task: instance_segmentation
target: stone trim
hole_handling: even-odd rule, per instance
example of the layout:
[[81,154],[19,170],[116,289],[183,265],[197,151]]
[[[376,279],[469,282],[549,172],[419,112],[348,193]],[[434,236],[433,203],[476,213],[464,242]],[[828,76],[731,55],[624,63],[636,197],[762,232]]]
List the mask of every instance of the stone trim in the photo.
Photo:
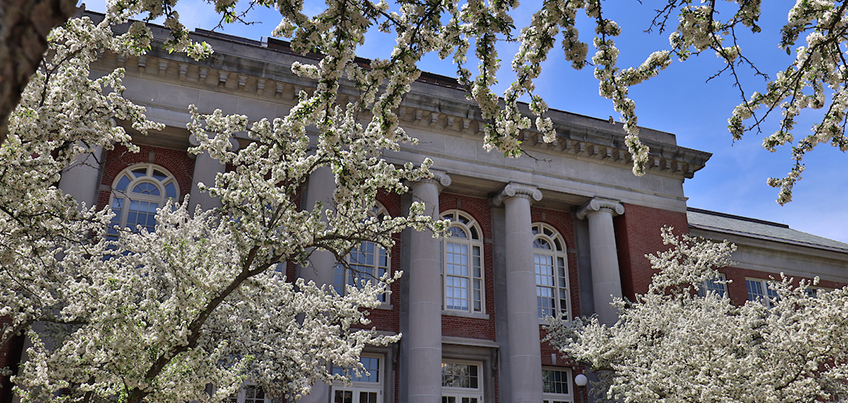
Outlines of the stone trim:
[[[126,76],[143,76],[151,80],[173,81],[183,86],[198,86],[245,96],[269,99],[282,104],[293,105],[300,91],[311,91],[316,82],[293,75],[287,63],[273,61],[272,55],[283,53],[289,62],[299,59],[314,63],[315,57],[303,56],[272,46],[241,38],[228,39],[218,35],[204,35],[202,31],[195,34],[211,42],[222,43],[216,50],[216,56],[208,60],[194,61],[180,54],[169,54],[159,49],[163,32],[154,29],[157,45],[148,55],[139,57],[105,54],[98,58],[95,68],[110,70],[120,66],[136,67],[127,69]],[[532,129],[522,130],[519,137],[525,148],[568,154],[574,157],[627,167],[632,166],[632,158],[627,150],[621,124],[603,121],[552,110],[549,114],[553,119],[557,137],[554,143],[544,143],[542,134]],[[443,85],[439,81],[425,78],[418,81],[396,112],[402,124],[482,138],[486,122],[475,105],[458,99],[442,98],[420,91],[422,86],[436,86],[461,93],[462,89]],[[647,169],[650,173],[691,179],[695,172],[704,167],[711,154],[652,139],[646,135],[641,141],[650,148]],[[357,99],[357,90],[343,83],[337,94],[340,103]],[[233,46],[252,50],[256,55],[250,59],[234,54]],[[156,66],[154,75],[147,71],[147,66]]]

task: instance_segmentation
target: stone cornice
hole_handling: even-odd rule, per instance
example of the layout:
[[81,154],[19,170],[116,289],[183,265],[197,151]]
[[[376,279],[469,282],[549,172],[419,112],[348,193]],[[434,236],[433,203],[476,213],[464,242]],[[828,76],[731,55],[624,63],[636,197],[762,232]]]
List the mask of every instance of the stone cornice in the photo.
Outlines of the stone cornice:
[[595,197],[584,205],[577,211],[576,215],[578,219],[585,219],[587,215],[601,211],[608,211],[614,216],[623,215],[625,211],[624,206],[618,201],[599,197]]
[[[194,39],[208,41],[216,51],[208,60],[194,61],[180,54],[169,54],[161,49],[162,38],[167,38],[167,31],[161,27],[152,26],[156,39],[152,52],[142,57],[107,55],[102,56],[95,67],[106,70],[125,66],[128,76],[143,76],[147,79],[169,81],[185,86],[199,87],[240,96],[257,98],[286,105],[294,105],[300,91],[310,91],[316,83],[290,73],[290,65],[295,61],[314,62],[313,58],[283,51],[259,42],[225,35],[193,33]],[[525,150],[536,150],[604,164],[618,165],[625,169],[632,167],[632,160],[624,142],[625,135],[620,124],[559,111],[551,110],[548,114],[553,120],[557,135],[555,143],[544,143],[542,134],[532,130],[523,130],[519,136]],[[445,132],[458,136],[473,136],[482,139],[485,123],[478,108],[465,98],[465,94],[454,85],[440,85],[437,79],[417,81],[397,111],[402,126],[424,130]],[[643,128],[642,142],[650,148],[647,173],[682,178],[692,178],[697,170],[702,169],[711,154],[677,146],[672,135]],[[338,102],[343,103],[356,99],[358,93],[352,86],[343,84],[338,91]]]
[[493,205],[497,206],[501,206],[504,201],[512,197],[524,197],[531,201],[541,201],[542,197],[541,191],[537,187],[521,184],[511,182],[504,187],[503,190],[493,197],[492,200]]

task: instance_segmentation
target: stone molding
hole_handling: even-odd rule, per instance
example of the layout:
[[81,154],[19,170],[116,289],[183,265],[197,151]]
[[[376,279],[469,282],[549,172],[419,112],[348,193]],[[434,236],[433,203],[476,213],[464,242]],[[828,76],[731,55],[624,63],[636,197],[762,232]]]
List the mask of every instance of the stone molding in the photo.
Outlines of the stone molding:
[[613,216],[623,215],[625,211],[624,206],[619,201],[605,198],[595,197],[580,208],[576,214],[578,219],[585,219],[590,214],[601,211],[609,211]]
[[537,187],[511,182],[505,186],[502,191],[493,197],[492,200],[493,205],[497,206],[501,206],[506,199],[513,197],[523,197],[528,199],[531,203],[534,201],[541,201],[542,197],[542,193]]
[[[297,94],[302,90],[309,92],[315,86],[315,82],[293,75],[286,64],[263,53],[271,55],[281,53],[280,49],[269,47],[259,42],[241,38],[226,38],[225,45],[216,49],[216,58],[197,62],[178,54],[169,54],[159,49],[161,40],[157,33],[156,44],[148,55],[140,57],[104,54],[96,62],[96,68],[110,70],[120,66],[127,66],[126,76],[142,76],[150,80],[170,81],[182,86],[208,88],[212,91],[229,92],[239,96],[262,98],[274,103],[293,105],[297,100]],[[519,137],[524,147],[569,155],[573,158],[592,160],[599,163],[617,165],[623,168],[632,166],[632,158],[627,150],[620,123],[609,124],[609,130],[597,125],[596,119],[584,118],[587,122],[574,124],[567,115],[562,121],[554,117],[554,127],[557,133],[556,142],[544,143],[542,134],[532,129],[522,130]],[[413,91],[407,95],[396,112],[402,125],[419,127],[424,130],[437,130],[451,132],[459,136],[473,136],[483,138],[485,122],[475,104],[437,97],[430,94]],[[697,170],[703,168],[710,154],[644,138],[643,143],[650,147],[647,171],[653,174],[691,179]],[[338,92],[339,103],[357,99],[357,91],[343,83]],[[458,87],[423,78],[417,84],[462,91]],[[245,58],[233,49],[239,45],[254,53],[253,57]],[[218,36],[195,33],[198,37],[214,42],[224,40]],[[305,58],[290,52],[281,52],[294,60]],[[157,66],[155,74],[146,74],[146,66]],[[315,62],[307,56],[306,61]]]

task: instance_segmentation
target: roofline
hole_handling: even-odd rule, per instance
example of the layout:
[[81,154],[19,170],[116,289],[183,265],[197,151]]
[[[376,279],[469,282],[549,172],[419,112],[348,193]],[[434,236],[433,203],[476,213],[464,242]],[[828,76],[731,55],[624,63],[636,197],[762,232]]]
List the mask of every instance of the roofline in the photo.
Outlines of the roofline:
[[711,215],[725,218],[729,218],[738,220],[743,221],[757,223],[777,227],[790,229],[789,225],[780,223],[741,216],[731,214],[696,208],[690,207],[687,206],[687,211]]
[[[707,231],[739,236],[755,239],[763,240],[812,248],[840,253],[848,253],[848,248],[844,249],[831,246],[776,237],[760,234],[717,227],[706,225],[689,223],[689,227]],[[792,229],[789,225],[785,224],[736,215],[701,209],[691,207],[687,207],[687,211],[742,221],[771,226],[786,229]]]

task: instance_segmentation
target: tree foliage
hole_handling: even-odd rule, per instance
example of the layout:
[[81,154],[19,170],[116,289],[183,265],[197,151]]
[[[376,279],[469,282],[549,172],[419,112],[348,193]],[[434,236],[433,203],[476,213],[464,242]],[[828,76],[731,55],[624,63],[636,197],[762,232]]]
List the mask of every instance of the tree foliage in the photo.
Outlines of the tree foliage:
[[[331,251],[342,265],[349,250],[366,240],[391,250],[395,234],[406,228],[440,230],[415,202],[406,217],[370,217],[378,190],[405,193],[404,181],[425,178],[430,161],[398,167],[383,160],[380,153],[410,139],[400,131],[385,133],[359,125],[354,108],[330,107],[302,93],[300,103],[286,118],[249,122],[245,116],[193,113],[189,128],[200,144],[190,151],[203,152],[235,168],[202,187],[221,201],[220,209],[188,211],[188,201],[173,201],[157,210],[155,230],[111,227],[113,212],[80,205],[55,186],[63,169],[81,155],[120,144],[137,151],[124,127],[113,124],[116,118],[142,133],[163,128],[145,119],[145,110],[122,97],[122,68],[94,79],[88,67],[100,53],[142,54],[150,45],[149,31],[141,24],[117,36],[111,29],[125,17],[116,16],[96,24],[87,18],[72,19],[49,35],[49,51],[41,69],[32,77],[19,105],[9,117],[9,137],[0,147],[4,163],[0,170],[0,279],[0,314],[12,320],[2,328],[1,344],[22,331],[31,340],[27,360],[12,381],[23,401],[92,401],[219,402],[249,379],[271,394],[296,396],[308,393],[313,382],[341,380],[327,365],[360,368],[358,356],[366,345],[383,345],[399,339],[368,330],[368,313],[395,278],[387,276],[338,296],[330,285],[286,281],[283,274],[286,263],[306,265],[316,250]],[[311,173],[324,166],[333,170],[337,184],[331,204],[299,207],[300,191]],[[251,144],[234,152],[228,148],[236,132],[250,135]]]
[[[514,0],[429,1],[403,0],[394,2],[363,0],[333,0],[322,12],[311,16],[303,13],[304,1],[244,0],[251,6],[276,8],[283,18],[272,34],[291,39],[295,51],[315,51],[324,55],[322,62],[299,71],[323,82],[318,91],[333,91],[339,78],[351,80],[362,92],[361,105],[373,115],[372,122],[389,133],[398,121],[392,110],[419,72],[415,66],[425,54],[433,52],[456,63],[456,76],[480,107],[486,123],[484,147],[512,156],[520,154],[521,130],[538,130],[547,142],[557,141],[553,123],[544,116],[549,106],[533,91],[543,65],[559,41],[563,57],[577,70],[592,65],[601,96],[611,100],[627,131],[626,143],[633,156],[633,173],[643,175],[649,149],[639,141],[635,100],[630,98],[628,89],[661,73],[675,58],[682,62],[705,52],[713,53],[726,64],[714,75],[729,74],[742,99],[729,115],[727,127],[735,140],[747,132],[763,132],[776,123],[777,129],[763,140],[763,147],[772,152],[779,146],[792,146],[793,166],[785,178],[769,178],[768,184],[779,189],[778,203],[791,202],[792,190],[804,169],[803,157],[820,144],[830,144],[843,151],[848,150],[845,129],[848,106],[847,65],[844,55],[848,38],[848,2],[835,0],[797,0],[794,5],[787,5],[787,21],[780,30],[780,41],[774,45],[794,56],[792,63],[774,72],[762,70],[746,56],[745,49],[763,46],[759,43],[741,43],[744,32],[760,34],[761,0],[660,0],[643,3],[656,11],[648,30],[668,35],[669,47],[651,53],[640,66],[620,66],[615,38],[626,32],[604,12],[613,5],[600,0],[542,0],[528,27],[516,27],[513,17],[520,3]],[[165,25],[175,29],[171,46],[184,49],[190,42],[170,2],[155,0],[113,2],[109,12],[153,10],[149,17],[167,16]],[[353,62],[357,48],[364,44],[368,30],[375,27],[396,37],[396,45],[387,59],[374,60],[367,69]],[[500,97],[491,90],[502,63],[497,44],[516,40],[520,46],[509,64],[516,78]],[[214,5],[224,21],[239,21],[243,15],[236,12],[237,0],[217,0]],[[814,119],[821,116],[808,135],[796,135],[796,121],[804,110],[823,110],[809,113]],[[743,66],[766,80],[764,88],[744,88]],[[594,31],[588,34],[577,29],[582,19],[588,20]],[[473,75],[469,64],[476,62],[478,73]],[[529,103],[529,115],[522,105],[522,101]],[[378,90],[381,83],[388,85],[385,91]],[[589,42],[595,50],[589,55]]]
[[743,306],[734,306],[727,296],[709,292],[700,297],[698,292],[706,281],[716,279],[716,268],[728,265],[730,253],[736,248],[727,242],[715,243],[685,235],[677,237],[665,228],[662,239],[672,249],[648,256],[657,271],[646,295],[639,295],[632,303],[619,299],[614,302],[621,315],[614,326],[601,325],[595,318],[568,323],[552,321],[550,337],[552,343],[577,361],[585,364],[600,376],[596,391],[603,400],[633,402],[788,402],[834,401],[848,397],[848,344],[845,337],[848,320],[848,288],[811,293],[806,282],[794,285],[792,279],[784,278],[769,285],[779,296],[771,301],[749,301]]
[[[203,188],[221,200],[223,207],[210,212],[189,212],[184,201],[158,210],[156,232],[119,228],[115,237],[106,236],[112,212],[83,208],[54,186],[64,166],[99,147],[134,146],[123,127],[113,125],[113,117],[143,133],[162,127],[145,119],[144,109],[121,97],[123,69],[92,79],[88,65],[102,52],[139,55],[153,46],[151,31],[142,22],[162,16],[173,34],[164,47],[200,58],[213,52],[206,44],[192,42],[174,8],[175,0],[120,0],[110,1],[104,22],[73,18],[51,33],[44,58],[23,93],[3,91],[0,109],[20,94],[20,103],[0,127],[9,137],[0,144],[0,277],[0,313],[13,321],[3,329],[1,342],[22,331],[31,339],[30,359],[14,382],[27,400],[218,401],[248,377],[271,391],[302,395],[315,380],[330,380],[326,362],[353,367],[363,346],[395,340],[353,327],[368,320],[360,309],[371,307],[390,279],[339,298],[310,284],[284,282],[276,268],[285,262],[306,264],[313,250],[329,250],[340,260],[356,244],[366,239],[390,248],[393,234],[405,228],[441,230],[414,204],[408,216],[380,219],[368,217],[378,189],[406,192],[402,181],[427,175],[428,160],[417,167],[388,165],[379,153],[409,139],[394,112],[419,74],[416,64],[431,51],[456,62],[457,76],[479,106],[486,121],[484,147],[512,156],[521,154],[520,131],[539,130],[547,141],[557,141],[545,102],[534,93],[534,81],[557,41],[575,69],[593,65],[600,92],[622,116],[637,175],[643,172],[649,150],[638,141],[637,119],[629,88],[656,75],[672,61],[710,50],[727,61],[727,71],[734,76],[740,63],[748,63],[735,39],[737,30],[759,31],[760,1],[732,1],[720,15],[715,1],[668,0],[661,3],[653,26],[670,32],[670,48],[652,53],[640,67],[620,68],[614,39],[622,29],[605,16],[602,0],[547,0],[519,34],[512,20],[518,1],[330,1],[319,15],[305,16],[302,1],[253,0],[250,5],[278,9],[282,19],[273,34],[290,39],[296,52],[316,52],[323,58],[317,64],[294,64],[292,72],[317,83],[314,92],[302,93],[287,117],[249,122],[246,117],[192,111],[191,131],[201,143],[194,149],[236,167]],[[777,74],[764,91],[746,96],[729,121],[734,137],[759,128],[771,111],[782,111],[781,129],[766,140],[767,149],[790,143],[796,117],[805,108],[825,108],[823,121],[794,147],[797,164],[786,179],[772,181],[786,202],[803,168],[802,156],[818,144],[829,142],[845,149],[845,2],[799,0],[790,12],[780,45],[797,56],[795,62]],[[297,207],[294,199],[311,172],[322,167],[331,167],[336,179],[335,204]],[[353,57],[372,26],[397,37],[389,56],[361,66]],[[517,78],[501,97],[491,91],[500,65],[497,43],[514,40],[521,42],[511,66]],[[225,21],[239,20],[234,0],[216,0],[213,5]],[[580,13],[594,23],[594,55],[589,57],[589,38],[576,30]],[[360,96],[347,104],[338,103],[335,92],[343,82],[355,86]],[[248,133],[253,142],[239,151],[228,150],[229,139],[237,132]],[[840,379],[841,365],[820,373],[820,379]],[[111,28],[131,18],[142,18],[118,35]],[[834,298],[796,302],[817,306]],[[479,74],[472,74],[468,64],[477,61]],[[777,311],[760,312],[766,319],[776,317]],[[3,7],[0,22],[12,16]],[[529,115],[525,110],[520,100],[529,100]],[[838,351],[827,351],[826,357],[840,357]],[[218,386],[210,396],[205,385]],[[45,330],[31,331],[36,322]]]

